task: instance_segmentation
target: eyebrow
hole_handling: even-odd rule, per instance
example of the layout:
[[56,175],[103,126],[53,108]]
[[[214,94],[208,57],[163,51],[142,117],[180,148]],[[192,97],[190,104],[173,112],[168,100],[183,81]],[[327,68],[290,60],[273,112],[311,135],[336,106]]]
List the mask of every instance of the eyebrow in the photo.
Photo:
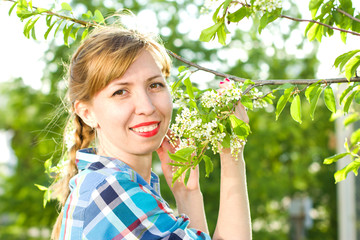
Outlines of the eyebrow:
[[[149,77],[148,80],[147,78],[145,82],[149,82],[157,78],[161,78],[164,77],[160,74],[156,74],[158,75],[155,75],[151,77]],[[113,84],[115,85],[131,85],[131,83],[127,82],[119,81],[115,83]]]

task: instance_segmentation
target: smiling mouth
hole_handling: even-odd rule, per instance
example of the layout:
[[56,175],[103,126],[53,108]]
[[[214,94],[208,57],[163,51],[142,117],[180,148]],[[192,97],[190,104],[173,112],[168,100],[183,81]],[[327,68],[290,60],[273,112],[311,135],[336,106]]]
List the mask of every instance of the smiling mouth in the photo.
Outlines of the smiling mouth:
[[158,129],[159,123],[155,123],[157,124],[154,124],[146,126],[139,127],[133,128],[129,128],[135,132],[139,133],[143,133],[150,132],[156,129],[157,127]]

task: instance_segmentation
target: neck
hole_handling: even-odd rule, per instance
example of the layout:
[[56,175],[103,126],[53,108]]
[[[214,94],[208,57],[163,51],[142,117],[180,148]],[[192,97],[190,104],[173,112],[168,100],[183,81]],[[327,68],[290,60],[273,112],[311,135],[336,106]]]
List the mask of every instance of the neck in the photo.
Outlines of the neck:
[[122,161],[132,168],[135,171],[142,176],[147,183],[150,183],[151,177],[152,156],[151,152],[150,154],[142,155],[137,155],[126,153],[116,153],[104,148],[99,148],[97,154],[102,156],[113,157],[114,157]]

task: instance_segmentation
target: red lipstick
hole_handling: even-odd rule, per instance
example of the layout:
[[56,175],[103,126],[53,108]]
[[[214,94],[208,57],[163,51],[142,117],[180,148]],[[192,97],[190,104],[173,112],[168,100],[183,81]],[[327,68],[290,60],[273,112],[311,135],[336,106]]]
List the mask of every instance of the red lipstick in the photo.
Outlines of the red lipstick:
[[[145,137],[151,137],[156,135],[159,131],[160,126],[160,122],[156,121],[152,121],[154,122],[146,122],[138,124],[130,128],[134,133],[140,136]],[[158,126],[154,129],[150,131],[146,132],[137,132],[132,129],[136,128],[143,127],[151,125],[155,125],[153,124],[158,124]]]
[[135,128],[140,127],[147,126],[160,123],[159,121],[154,121],[150,122],[144,122],[137,125],[131,127],[131,128]]

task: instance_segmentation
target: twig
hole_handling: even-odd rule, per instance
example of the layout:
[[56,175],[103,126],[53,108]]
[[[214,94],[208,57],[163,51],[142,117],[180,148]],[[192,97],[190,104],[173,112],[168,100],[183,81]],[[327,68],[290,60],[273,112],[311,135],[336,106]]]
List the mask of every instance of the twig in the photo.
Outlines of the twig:
[[[244,91],[250,91],[254,87],[266,85],[281,85],[286,83],[290,83],[296,85],[303,85],[315,83],[320,81],[321,83],[341,83],[356,82],[360,82],[360,77],[356,76],[349,81],[345,78],[340,78],[322,79],[324,80],[316,79],[311,79],[279,80],[281,79],[273,80],[251,80],[256,84],[251,86]],[[167,50],[168,54],[172,56],[178,60],[190,66],[200,70],[214,74],[216,76],[226,78],[239,82],[243,82],[247,80],[247,79],[232,75],[220,72],[204,67],[185,59],[169,50]],[[81,20],[58,14],[51,11],[44,12],[49,15],[53,15],[60,18],[77,23],[84,26],[95,26],[96,24],[89,22]],[[340,31],[344,31],[356,35],[360,36],[360,34],[353,32],[345,30],[332,27],[332,26],[321,23],[314,20],[307,20],[290,17],[281,15],[281,17],[290,19],[295,21],[306,22],[312,22],[335,29]],[[3,0],[10,2],[17,2],[14,0]],[[38,9],[37,8],[33,6],[34,9]]]
[[[49,10],[45,12],[42,13],[46,13],[48,15],[53,15],[61,19],[62,19],[74,22],[84,26],[85,27],[87,27],[92,26],[90,27],[96,26],[96,24],[89,22],[85,21],[70,17],[58,14],[58,13],[53,12]],[[11,2],[14,3],[18,1],[13,0],[2,0],[5,1]],[[34,6],[32,6],[32,9],[38,9],[38,7]],[[38,14],[41,15],[43,14]]]
[[301,19],[284,15],[280,15],[281,18],[284,18],[299,22],[310,22],[327,27],[328,28],[342,32],[344,32],[349,33],[353,35],[360,36],[360,33],[359,33],[352,31],[339,28],[331,26],[332,25],[325,24],[321,22],[315,21],[317,20],[313,20]]
[[343,14],[351,19],[355,21],[360,22],[360,19],[357,18],[342,10],[338,8],[335,9],[335,10]]
[[236,76],[223,73],[207,68],[204,67],[190,61],[185,59],[178,55],[167,49],[168,54],[180,61],[188,65],[189,66],[191,66],[203,71],[211,73],[217,76],[231,79],[235,81],[243,82],[248,79],[238,77]]
[[[299,79],[291,80],[287,79],[265,80],[250,80],[255,83],[257,87],[265,85],[281,85],[287,83],[293,84],[296,85],[306,85],[318,82],[323,83],[341,83],[356,82],[360,82],[360,77],[355,77],[350,79],[350,81],[349,81],[345,78],[318,79]],[[204,67],[185,59],[169,50],[166,51],[173,57],[189,66],[196,68],[203,71],[211,73],[219,77],[226,78],[239,82],[243,82],[247,80],[247,79],[228,74],[227,74],[220,72]],[[247,90],[250,91],[251,89]]]

